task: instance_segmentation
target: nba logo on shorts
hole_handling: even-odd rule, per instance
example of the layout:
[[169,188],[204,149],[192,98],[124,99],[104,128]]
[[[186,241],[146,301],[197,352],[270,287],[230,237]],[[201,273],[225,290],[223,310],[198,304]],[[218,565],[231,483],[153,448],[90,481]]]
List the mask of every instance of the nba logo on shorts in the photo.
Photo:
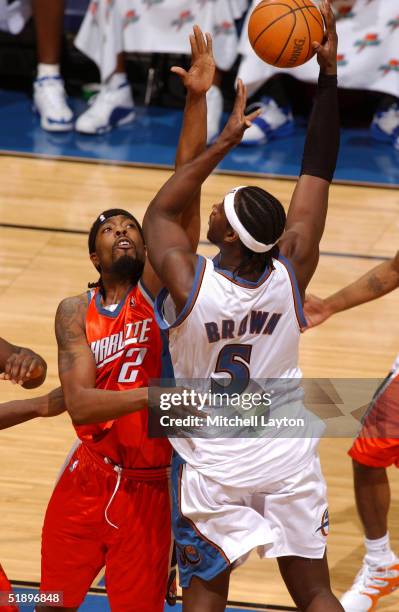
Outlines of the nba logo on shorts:
[[316,529],[316,533],[320,531],[323,536],[327,537],[327,536],[329,532],[329,515],[328,508],[326,508],[322,514],[321,523],[317,530]]

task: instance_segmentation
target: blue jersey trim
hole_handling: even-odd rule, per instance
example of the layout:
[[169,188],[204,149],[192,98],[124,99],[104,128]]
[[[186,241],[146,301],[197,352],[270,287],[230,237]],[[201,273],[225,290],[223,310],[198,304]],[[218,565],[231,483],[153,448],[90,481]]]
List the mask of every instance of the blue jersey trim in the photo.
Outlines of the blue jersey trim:
[[169,294],[168,290],[164,288],[158,293],[154,306],[154,310],[157,323],[161,330],[167,330],[179,326],[188,316],[193,308],[199,293],[206,265],[206,260],[204,257],[197,255],[197,263],[193,285],[186,303],[184,307],[173,323],[169,325],[165,320],[163,314],[163,306],[166,299]]
[[99,291],[95,297],[95,302],[98,313],[109,318],[117,318],[119,315],[125,303],[127,297],[132,289],[131,286],[125,295],[118,304],[117,308],[113,311],[110,311],[103,307],[101,303],[101,295]]
[[164,330],[160,330],[161,337],[162,343],[161,366],[161,380],[167,379],[167,382],[171,384],[175,377],[174,374],[174,370],[172,361],[169,349],[169,344],[168,331]]
[[155,299],[151,292],[148,289],[142,280],[141,278],[138,284],[139,288],[145,299],[149,302],[151,306],[154,306],[154,303]]
[[295,273],[292,266],[291,262],[287,258],[280,254],[279,257],[279,261],[284,265],[288,272],[290,278],[292,289],[294,301],[295,310],[298,322],[301,329],[305,328],[308,325],[304,314],[302,302]]
[[271,268],[267,265],[261,275],[257,281],[250,281],[232,273],[231,271],[221,268],[218,264],[220,258],[220,254],[217,254],[213,260],[215,270],[219,273],[226,277],[234,283],[240,286],[247,288],[258,288],[269,276],[271,272]]
[[186,463],[175,452],[172,461],[172,524],[176,547],[176,555],[179,568],[180,585],[184,588],[189,587],[192,577],[196,576],[208,582],[229,567],[230,563],[222,549],[205,537],[195,528],[195,524],[182,514],[180,506],[180,497],[181,477]]

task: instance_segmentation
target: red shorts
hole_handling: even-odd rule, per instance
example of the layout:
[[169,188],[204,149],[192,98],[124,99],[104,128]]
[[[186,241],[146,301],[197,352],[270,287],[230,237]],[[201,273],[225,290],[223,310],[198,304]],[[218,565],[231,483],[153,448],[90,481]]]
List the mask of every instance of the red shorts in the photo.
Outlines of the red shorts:
[[361,430],[353,445],[349,451],[349,455],[358,463],[372,467],[388,467],[392,465],[399,467],[399,373],[396,368],[390,373],[376,393],[372,401]]
[[17,606],[9,605],[7,595],[12,593],[12,588],[4,571],[0,563],[0,612],[18,612]]
[[42,532],[42,568],[41,591],[62,591],[64,607],[79,607],[93,581],[104,566],[107,592],[112,612],[163,612],[167,585],[171,536],[170,517],[169,483],[165,469],[143,470],[124,470],[117,488],[118,475],[112,466],[81,444],[72,456],[54,490],[47,509]]

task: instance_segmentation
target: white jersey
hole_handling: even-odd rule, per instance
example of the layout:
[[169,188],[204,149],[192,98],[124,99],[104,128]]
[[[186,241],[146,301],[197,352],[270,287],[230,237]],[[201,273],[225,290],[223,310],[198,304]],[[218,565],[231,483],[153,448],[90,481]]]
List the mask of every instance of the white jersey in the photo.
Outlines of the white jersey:
[[[266,269],[257,282],[249,282],[219,268],[214,261],[199,256],[193,289],[186,305],[177,318],[170,298],[165,290],[159,295],[156,310],[160,327],[169,330],[169,348],[176,380],[198,379],[245,378],[246,372],[249,379],[291,379],[289,399],[275,408],[271,402],[270,417],[288,416],[297,418],[305,413],[300,383],[301,373],[298,364],[300,329],[306,325],[296,281],[288,260],[273,260],[273,270]],[[307,463],[317,444],[320,425],[306,420],[304,427],[295,434],[286,427],[274,428],[263,437],[177,438],[171,438],[171,442],[178,453],[188,464],[213,479],[234,486],[255,486],[258,481],[275,469],[280,477],[294,473]]]

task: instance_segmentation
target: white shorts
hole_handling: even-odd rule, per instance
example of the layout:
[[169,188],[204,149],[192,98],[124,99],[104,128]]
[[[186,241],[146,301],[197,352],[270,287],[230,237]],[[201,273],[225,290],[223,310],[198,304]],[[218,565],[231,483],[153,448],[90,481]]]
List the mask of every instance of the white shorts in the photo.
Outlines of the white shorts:
[[255,491],[246,492],[232,487],[226,487],[201,474],[192,468],[176,455],[173,461],[172,480],[173,504],[173,528],[176,546],[181,586],[188,587],[193,575],[209,581],[231,565],[237,566],[243,562],[253,548],[257,548],[260,558],[287,556],[291,555],[317,559],[324,555],[328,530],[328,511],[326,497],[326,487],[317,454],[311,457],[308,465],[299,472],[282,480],[270,479]]

